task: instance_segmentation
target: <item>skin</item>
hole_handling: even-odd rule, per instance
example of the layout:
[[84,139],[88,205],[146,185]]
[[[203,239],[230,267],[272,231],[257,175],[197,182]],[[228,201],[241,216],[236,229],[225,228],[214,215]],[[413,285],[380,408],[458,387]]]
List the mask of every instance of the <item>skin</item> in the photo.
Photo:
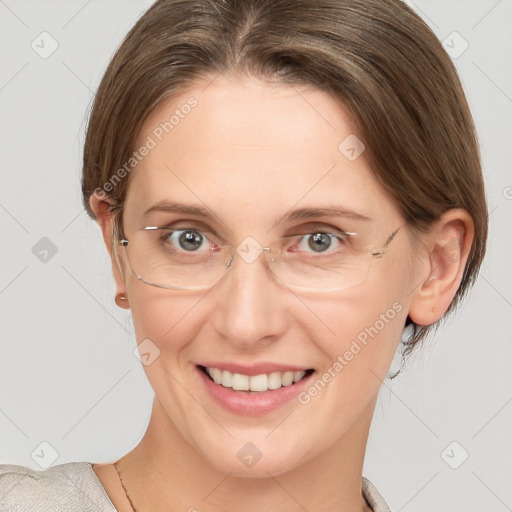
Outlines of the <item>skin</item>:
[[[136,166],[127,195],[124,222],[126,236],[139,225],[158,225],[171,220],[202,220],[190,215],[160,212],[143,221],[142,213],[160,199],[207,206],[217,217],[215,227],[235,245],[250,235],[264,246],[293,228],[315,222],[372,233],[381,246],[396,227],[402,227],[382,258],[374,260],[366,282],[342,292],[295,293],[276,282],[266,270],[263,257],[249,265],[239,258],[230,273],[208,291],[171,291],[150,286],[137,279],[128,265],[124,249],[120,249],[122,268],[112,265],[118,293],[127,295],[120,307],[131,308],[137,340],[151,339],[161,354],[144,370],[156,394],[149,426],[139,445],[118,461],[124,483],[137,510],[167,511],[196,509],[203,512],[243,510],[257,512],[275,509],[282,511],[370,510],[361,494],[361,478],[368,433],[379,390],[396,351],[407,315],[423,326],[440,320],[458,288],[473,236],[473,223],[465,210],[449,210],[421,240],[408,228],[396,206],[375,180],[362,154],[352,163],[337,148],[348,135],[356,133],[347,110],[330,95],[309,87],[271,84],[223,75],[192,84],[187,91],[158,105],[144,123],[135,147],[140,147],[155,128],[193,95],[199,104]],[[289,363],[316,370],[316,379],[327,371],[363,329],[372,325],[395,304],[402,308],[307,405],[293,400],[267,415],[248,418],[224,410],[211,400],[195,372],[194,365],[203,360]],[[357,224],[354,220],[328,217],[277,222],[292,208],[320,206],[341,205],[370,217],[370,221]],[[131,510],[112,464],[97,464],[93,468],[119,511]],[[110,254],[112,227],[106,201],[93,195],[90,200]],[[245,467],[235,454],[249,441],[263,454],[252,468]]]

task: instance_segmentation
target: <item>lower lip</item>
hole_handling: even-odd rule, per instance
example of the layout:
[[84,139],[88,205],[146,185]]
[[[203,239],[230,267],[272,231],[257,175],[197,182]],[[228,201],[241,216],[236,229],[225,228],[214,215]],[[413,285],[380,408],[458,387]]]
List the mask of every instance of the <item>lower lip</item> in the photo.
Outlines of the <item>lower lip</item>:
[[295,398],[308,383],[314,374],[314,372],[294,384],[276,389],[263,392],[259,392],[237,391],[213,382],[197,365],[196,368],[206,388],[214,400],[220,405],[227,410],[241,415],[254,416],[265,414],[270,412],[276,409]]

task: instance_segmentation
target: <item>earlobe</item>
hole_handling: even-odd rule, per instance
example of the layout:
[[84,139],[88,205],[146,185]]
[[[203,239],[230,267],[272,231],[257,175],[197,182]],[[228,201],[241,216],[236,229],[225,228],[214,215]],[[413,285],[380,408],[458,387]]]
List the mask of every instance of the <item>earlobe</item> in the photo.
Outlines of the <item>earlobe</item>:
[[462,209],[453,209],[444,213],[427,236],[428,249],[425,254],[425,266],[423,266],[424,277],[421,283],[413,293],[409,313],[411,320],[418,325],[430,325],[438,321],[448,309],[460,285],[474,236],[474,224],[468,212]]
[[115,300],[116,304],[121,308],[124,309],[128,309],[130,308],[128,299],[125,293],[119,292],[120,293],[116,293]]
[[100,198],[93,193],[89,200],[91,208],[96,217],[96,220],[102,232],[103,238],[110,258],[112,263],[112,267],[113,275],[116,286],[115,302],[121,309],[129,309],[130,307],[128,299],[125,281],[112,252],[113,230],[113,215],[110,209],[113,203],[108,198]]

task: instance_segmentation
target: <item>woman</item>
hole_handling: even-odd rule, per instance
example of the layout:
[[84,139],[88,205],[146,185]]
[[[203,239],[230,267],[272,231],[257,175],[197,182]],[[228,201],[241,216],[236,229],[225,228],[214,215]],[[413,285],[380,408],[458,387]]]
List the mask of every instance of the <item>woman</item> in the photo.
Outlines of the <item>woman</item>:
[[384,498],[362,474],[367,438],[381,382],[403,337],[406,356],[457,304],[475,279],[486,249],[486,206],[475,129],[456,71],[437,38],[414,12],[400,1],[258,0],[159,0],[142,16],[114,56],[96,94],[85,143],[82,188],[86,210],[99,224],[113,264],[117,306],[131,309],[141,360],[156,397],[147,431],[138,446],[112,464],[68,463],[38,473],[21,466],[3,465],[0,483],[7,490],[6,509],[136,511],[265,509],[323,511],[389,511]]

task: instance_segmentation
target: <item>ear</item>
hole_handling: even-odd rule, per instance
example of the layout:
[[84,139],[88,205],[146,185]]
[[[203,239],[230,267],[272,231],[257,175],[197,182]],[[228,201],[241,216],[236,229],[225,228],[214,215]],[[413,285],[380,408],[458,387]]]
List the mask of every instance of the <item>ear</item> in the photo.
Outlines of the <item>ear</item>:
[[112,263],[112,269],[116,287],[115,303],[121,308],[126,309],[130,309],[125,280],[123,274],[116,261],[112,252],[113,230],[113,214],[109,209],[113,204],[108,197],[104,198],[99,198],[94,192],[90,197],[89,202],[90,206],[96,217],[96,221],[100,227],[107,250]]
[[468,212],[463,209],[452,209],[443,214],[426,237],[427,252],[420,257],[425,259],[425,265],[422,269],[423,273],[422,283],[413,291],[409,314],[410,319],[418,325],[430,325],[438,321],[448,309],[459,287],[474,238],[474,223]]

